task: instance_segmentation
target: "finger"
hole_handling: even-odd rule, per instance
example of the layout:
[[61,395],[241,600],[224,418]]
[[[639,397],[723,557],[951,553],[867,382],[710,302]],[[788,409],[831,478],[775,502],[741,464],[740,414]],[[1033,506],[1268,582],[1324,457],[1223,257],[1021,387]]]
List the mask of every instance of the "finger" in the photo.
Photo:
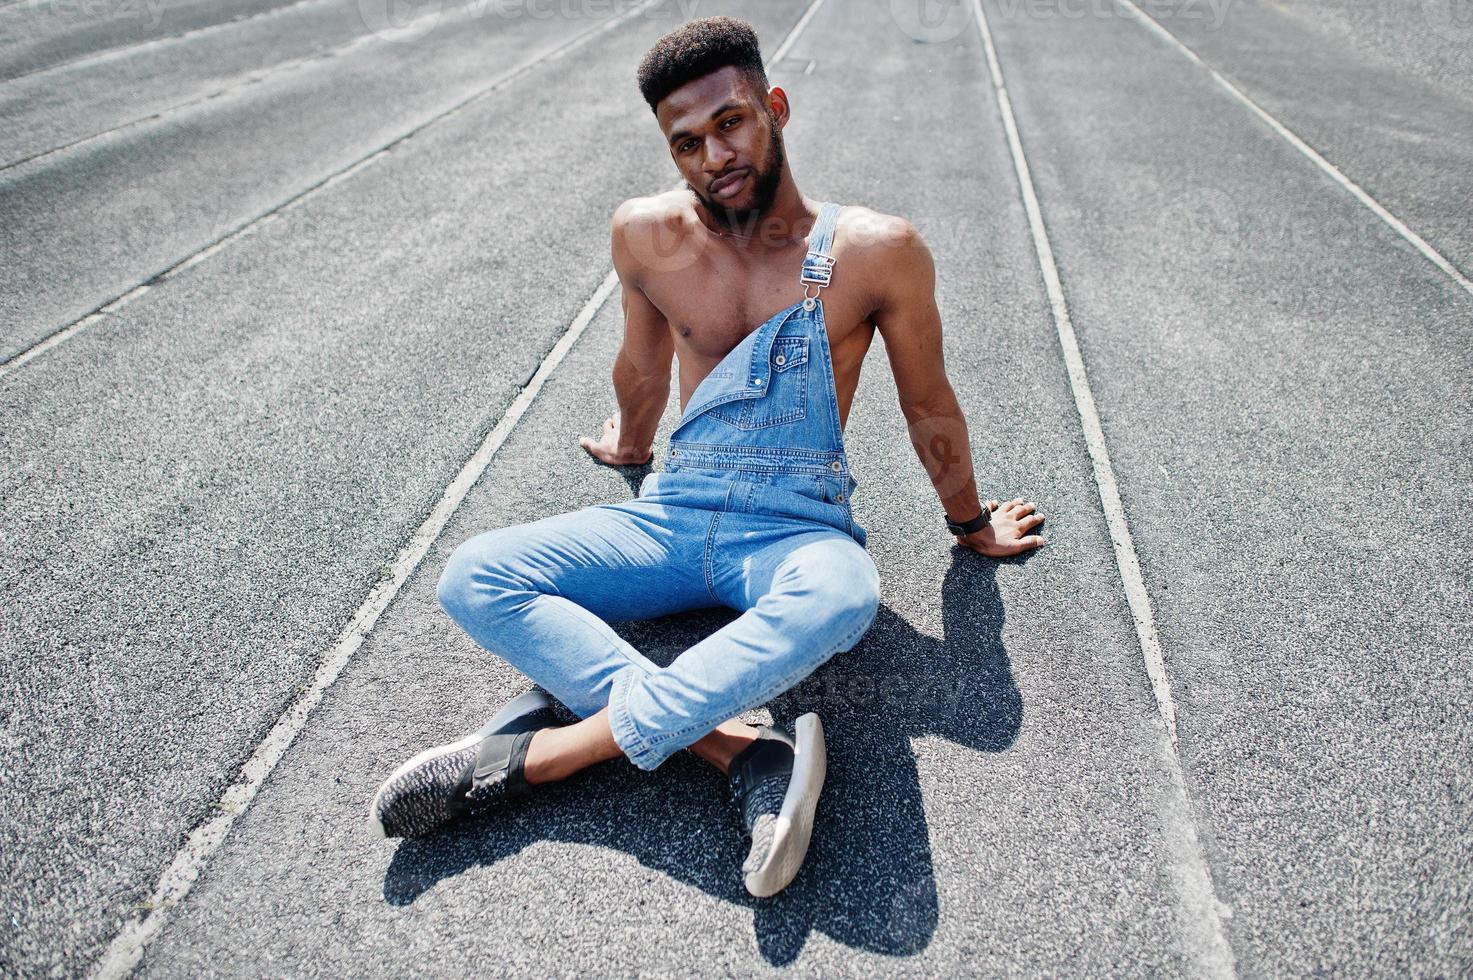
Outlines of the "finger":
[[1020,531],[1026,531],[1036,527],[1044,521],[1044,516],[1040,514],[1035,513],[1025,517],[1017,523]]
[[1041,535],[1030,535],[1019,539],[1018,544],[1021,551],[1032,550],[1043,546],[1047,543]]
[[1018,516],[1029,514],[1035,510],[1035,504],[1032,502],[1027,502],[1017,506],[1014,510],[1015,515]]
[[986,506],[989,511],[995,511],[999,506],[999,501],[992,499],[986,500]]

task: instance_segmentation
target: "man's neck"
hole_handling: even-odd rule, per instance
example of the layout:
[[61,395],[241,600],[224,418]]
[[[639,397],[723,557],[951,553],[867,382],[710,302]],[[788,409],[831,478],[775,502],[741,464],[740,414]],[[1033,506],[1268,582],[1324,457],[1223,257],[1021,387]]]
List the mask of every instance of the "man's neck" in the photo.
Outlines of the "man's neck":
[[736,246],[753,249],[786,247],[807,237],[815,220],[790,173],[785,170],[779,182],[772,204],[763,212],[738,220],[734,226],[728,226],[725,221],[726,215],[714,215],[703,203],[698,201],[698,212],[701,221],[712,233]]

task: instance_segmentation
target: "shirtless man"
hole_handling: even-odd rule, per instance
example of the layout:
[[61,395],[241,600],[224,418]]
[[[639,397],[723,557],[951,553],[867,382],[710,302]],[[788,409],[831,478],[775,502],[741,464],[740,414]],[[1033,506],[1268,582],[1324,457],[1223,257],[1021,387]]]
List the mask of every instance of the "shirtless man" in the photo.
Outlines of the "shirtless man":
[[[607,465],[646,464],[668,399],[672,358],[678,353],[682,418],[672,433],[665,469],[646,477],[635,500],[600,505],[478,535],[455,549],[439,583],[441,606],[482,646],[507,660],[541,686],[516,698],[478,732],[415,756],[390,776],[370,806],[370,826],[385,836],[419,835],[455,817],[496,806],[599,762],[622,756],[646,770],[686,747],[724,772],[752,844],[742,871],[749,892],[767,897],[787,886],[803,863],[827,763],[822,724],[814,712],[797,718],[793,732],[733,720],[790,689],[837,652],[850,650],[874,621],[879,579],[849,505],[855,485],[841,438],[866,352],[877,330],[883,339],[912,439],[958,543],[992,557],[1012,556],[1044,544],[1033,502],[978,500],[962,411],[945,374],[931,254],[905,219],[803,198],[785,159],[781,133],[791,115],[786,92],[768,86],[754,32],[744,21],[714,17],[690,22],[656,42],[639,68],[639,82],[687,186],[680,191],[625,202],[613,216],[612,253],[622,290],[626,334],[612,370],[619,412],[582,448]],[[620,638],[607,624],[720,604],[742,611],[739,617],[661,669]],[[560,728],[549,715],[549,692],[583,720]]]

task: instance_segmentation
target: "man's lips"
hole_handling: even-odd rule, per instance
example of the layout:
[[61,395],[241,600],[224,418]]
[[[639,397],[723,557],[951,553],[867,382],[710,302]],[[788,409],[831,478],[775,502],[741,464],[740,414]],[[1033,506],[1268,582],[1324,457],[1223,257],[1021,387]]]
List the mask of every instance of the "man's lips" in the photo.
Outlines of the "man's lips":
[[745,168],[717,180],[710,185],[709,190],[714,196],[726,196],[726,192],[730,192],[736,190],[746,178],[748,172]]

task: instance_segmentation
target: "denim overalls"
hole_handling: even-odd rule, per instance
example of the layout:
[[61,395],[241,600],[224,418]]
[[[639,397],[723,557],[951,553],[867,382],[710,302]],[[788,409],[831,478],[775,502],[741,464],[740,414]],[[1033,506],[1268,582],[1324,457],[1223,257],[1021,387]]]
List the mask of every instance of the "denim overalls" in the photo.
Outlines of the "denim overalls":
[[[849,505],[855,486],[844,447],[820,293],[835,271],[830,249],[840,206],[826,202],[818,214],[800,276],[807,298],[774,315],[738,344],[697,387],[671,437],[665,471],[646,476],[637,499],[587,508],[481,534],[455,549],[439,582],[441,605],[479,644],[520,669],[583,718],[608,705],[614,738],[635,765],[650,770],[721,723],[770,700],[795,685],[837,652],[851,649],[875,619],[879,579]],[[661,668],[640,654],[606,624],[611,621],[653,618],[686,609],[727,605],[743,614]]]
[[702,484],[698,477],[718,479],[721,492],[731,486],[728,509],[787,513],[834,526],[864,545],[867,534],[854,522],[849,500],[856,485],[844,449],[838,402],[822,306],[816,298],[832,277],[831,241],[840,206],[826,202],[811,233],[801,279],[808,297],[772,317],[731,351],[698,386],[671,437],[665,473],[647,476],[640,497],[689,492]]

